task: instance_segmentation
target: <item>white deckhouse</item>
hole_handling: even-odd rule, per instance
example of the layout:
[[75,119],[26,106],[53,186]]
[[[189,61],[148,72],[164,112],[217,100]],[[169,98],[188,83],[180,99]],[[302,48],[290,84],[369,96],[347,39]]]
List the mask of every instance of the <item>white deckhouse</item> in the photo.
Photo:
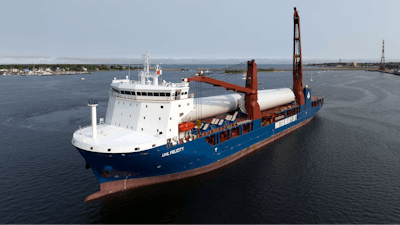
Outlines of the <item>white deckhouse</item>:
[[92,101],[88,103],[92,108],[92,126],[81,128],[74,132],[72,142],[77,147],[87,151],[103,153],[127,153],[148,150],[171,142],[173,145],[178,139],[178,125],[183,117],[194,110],[193,100],[193,96],[189,97],[189,83],[184,80],[180,83],[168,83],[164,81],[159,82],[158,79],[162,72],[158,64],[155,68],[155,72],[150,72],[150,66],[149,53],[144,55],[144,70],[139,73],[140,80],[136,81],[130,80],[128,76],[124,79],[114,79],[111,84],[109,101],[105,121],[100,120],[97,124],[96,111],[97,102]]

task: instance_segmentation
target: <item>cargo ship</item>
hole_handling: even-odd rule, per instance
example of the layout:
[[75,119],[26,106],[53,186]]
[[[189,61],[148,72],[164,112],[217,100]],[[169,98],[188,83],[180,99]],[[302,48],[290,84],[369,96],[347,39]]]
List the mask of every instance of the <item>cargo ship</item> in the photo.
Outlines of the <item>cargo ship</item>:
[[[212,78],[207,74],[200,73],[182,79],[181,83],[159,82],[159,77],[163,72],[157,64],[153,73],[150,69],[150,58],[148,52],[144,57],[144,70],[140,72],[138,81],[130,80],[128,76],[124,79],[113,78],[109,92],[109,100],[105,120],[101,119],[97,120],[96,110],[97,102],[91,99],[89,103],[92,113],[92,126],[81,127],[73,133],[72,143],[86,161],[86,168],[91,168],[100,184],[100,190],[88,196],[84,201],[90,201],[114,193],[138,187],[177,180],[202,174],[224,166],[256,150],[309,123],[324,103],[324,98],[311,96],[311,88],[303,86],[303,82],[300,31],[300,20],[295,7],[294,20],[293,81],[293,89],[285,88],[269,90],[258,90],[257,65],[254,60],[248,61],[245,86],[235,85]],[[237,92],[233,94],[198,98],[189,92],[189,82],[204,82]]]

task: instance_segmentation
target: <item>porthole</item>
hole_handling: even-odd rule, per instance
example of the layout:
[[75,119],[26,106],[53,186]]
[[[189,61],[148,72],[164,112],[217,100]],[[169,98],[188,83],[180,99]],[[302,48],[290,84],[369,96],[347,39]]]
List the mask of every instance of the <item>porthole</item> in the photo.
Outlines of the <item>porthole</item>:
[[172,117],[170,117],[170,120],[172,120]]
[[181,107],[180,103],[178,106],[179,107]]
[[146,107],[147,108],[148,108],[147,104]]
[[143,117],[144,119],[146,118],[144,117]]
[[161,120],[161,117],[159,117],[159,120]]
[[108,151],[111,151],[111,149],[108,149]]
[[163,108],[163,106],[160,107]]
[[139,150],[141,148],[138,147],[136,148],[135,149],[135,150]]
[[187,103],[187,106],[189,106],[189,103]]
[[93,147],[90,147],[91,150],[93,150]]
[[141,128],[141,131],[143,131],[143,128]]

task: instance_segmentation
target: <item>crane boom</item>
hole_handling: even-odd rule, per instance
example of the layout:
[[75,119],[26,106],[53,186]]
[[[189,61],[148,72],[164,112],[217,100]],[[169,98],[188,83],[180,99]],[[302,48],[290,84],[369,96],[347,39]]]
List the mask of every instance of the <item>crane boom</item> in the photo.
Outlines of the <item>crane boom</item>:
[[303,105],[305,104],[305,100],[303,90],[303,81],[302,60],[301,45],[300,24],[300,19],[295,6],[294,9],[294,35],[293,44],[294,42],[293,49],[293,92],[295,93],[296,103],[299,105]]
[[253,60],[248,62],[248,67],[246,79],[246,83],[245,87],[240,86],[210,78],[203,75],[195,76],[188,78],[184,78],[183,80],[188,82],[195,81],[207,83],[225,88],[227,90],[232,90],[236,92],[245,94],[245,106],[246,112],[249,118],[253,120],[260,119],[261,117],[261,111],[258,102],[257,103],[258,97],[258,93],[257,70],[257,65]]

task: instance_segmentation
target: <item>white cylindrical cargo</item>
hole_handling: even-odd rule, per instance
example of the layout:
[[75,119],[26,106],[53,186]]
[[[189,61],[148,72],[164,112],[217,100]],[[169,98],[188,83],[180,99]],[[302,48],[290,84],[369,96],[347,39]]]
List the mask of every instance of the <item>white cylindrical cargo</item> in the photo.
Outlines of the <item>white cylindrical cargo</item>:
[[191,121],[195,121],[201,119],[212,117],[217,115],[234,111],[238,108],[240,99],[243,97],[239,94],[230,94],[228,95],[224,95],[208,97],[198,98],[194,99],[195,110],[194,110],[181,119],[181,122]]
[[[195,121],[199,119],[203,119],[208,118],[222,114],[232,112],[240,108],[245,114],[245,103],[243,94],[231,94],[229,95],[224,95],[208,97],[194,99],[195,110],[194,110],[181,119],[181,122],[191,121]],[[288,88],[280,88],[282,89],[260,90],[258,92],[258,101],[261,110],[270,109],[282,105],[291,103],[295,98],[294,94],[292,90]]]
[[[258,102],[261,111],[269,109],[293,102],[295,100],[295,96],[292,90],[288,88],[281,88],[279,89],[274,89],[258,91]],[[241,110],[245,113],[246,113],[245,106],[245,102],[246,101],[242,100],[239,106]]]

